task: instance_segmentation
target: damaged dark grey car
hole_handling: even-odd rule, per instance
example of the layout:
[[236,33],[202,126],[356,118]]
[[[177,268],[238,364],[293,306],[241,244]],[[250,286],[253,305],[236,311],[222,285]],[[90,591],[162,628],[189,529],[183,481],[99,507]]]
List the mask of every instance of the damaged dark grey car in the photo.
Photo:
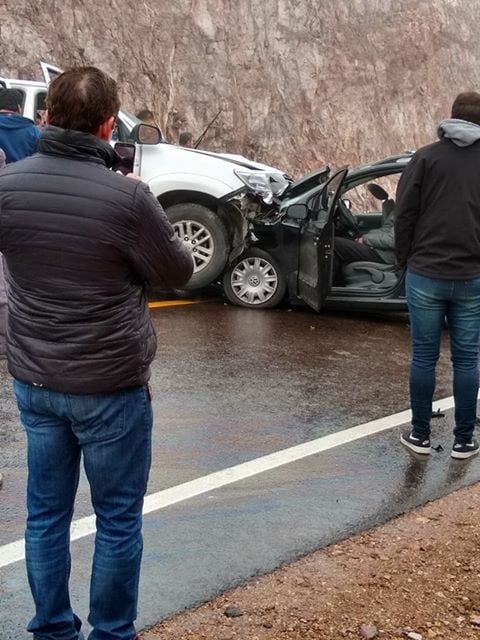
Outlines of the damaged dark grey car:
[[224,292],[229,301],[238,305],[257,309],[274,307],[285,299],[290,303],[303,302],[318,311],[322,308],[340,308],[350,310],[381,311],[388,310],[405,311],[404,271],[397,271],[392,257],[391,263],[358,261],[345,265],[341,270],[341,283],[333,282],[333,258],[336,238],[340,235],[355,238],[380,227],[385,217],[385,206],[394,207],[393,197],[399,177],[413,154],[406,153],[353,169],[342,169],[331,176],[329,168],[325,167],[291,184],[283,194],[277,209],[268,216],[253,221],[246,241],[247,249],[230,264],[223,277]]

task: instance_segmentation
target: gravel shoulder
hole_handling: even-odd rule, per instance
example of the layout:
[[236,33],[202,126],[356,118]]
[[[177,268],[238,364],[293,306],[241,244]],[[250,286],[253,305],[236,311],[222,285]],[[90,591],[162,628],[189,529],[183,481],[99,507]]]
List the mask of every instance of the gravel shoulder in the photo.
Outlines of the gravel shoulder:
[[480,483],[419,508],[388,523],[307,556],[294,563],[233,590],[198,608],[178,615],[143,633],[142,640],[295,640],[303,639],[340,640],[344,638],[371,638],[423,640],[432,638],[448,640],[458,639],[467,640],[480,639],[480,556],[479,552],[480,510]]

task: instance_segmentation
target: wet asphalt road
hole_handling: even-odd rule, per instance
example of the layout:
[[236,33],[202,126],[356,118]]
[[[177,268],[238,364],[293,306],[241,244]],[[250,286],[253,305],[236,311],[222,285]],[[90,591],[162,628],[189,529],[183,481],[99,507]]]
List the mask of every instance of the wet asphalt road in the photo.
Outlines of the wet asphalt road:
[[[362,316],[283,309],[265,312],[244,310],[215,301],[199,305],[153,309],[152,313],[160,344],[152,375],[155,414],[154,459],[149,488],[151,494],[264,455],[406,409],[409,354],[408,318],[404,315]],[[146,515],[145,520],[145,554],[139,624],[144,626],[201,601],[256,574],[270,570],[302,554],[376,524],[435,497],[480,479],[479,462],[453,462],[449,459],[451,411],[434,422],[437,438],[446,450],[419,462],[398,444],[399,427],[269,471]],[[0,468],[5,480],[0,496],[0,547],[23,537],[25,470],[24,435],[18,423],[4,364],[0,364]],[[28,638],[23,629],[31,608],[22,561],[0,569],[0,640]],[[85,617],[92,535],[73,543],[72,596],[80,614]],[[444,348],[438,371],[438,398],[450,396],[449,356]],[[75,519],[91,513],[87,485],[81,481]]]

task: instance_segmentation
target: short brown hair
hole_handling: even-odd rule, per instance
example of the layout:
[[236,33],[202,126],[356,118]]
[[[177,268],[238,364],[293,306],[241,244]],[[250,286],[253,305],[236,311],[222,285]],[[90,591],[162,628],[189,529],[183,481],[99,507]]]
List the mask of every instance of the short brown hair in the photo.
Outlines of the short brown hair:
[[480,94],[475,92],[465,92],[458,95],[455,99],[452,106],[452,118],[464,120],[480,125]]
[[87,66],[68,69],[53,80],[48,89],[47,98],[48,119],[50,124],[66,129],[70,129],[95,134],[102,123],[112,116],[116,117],[120,104],[116,82],[109,76],[96,67]]

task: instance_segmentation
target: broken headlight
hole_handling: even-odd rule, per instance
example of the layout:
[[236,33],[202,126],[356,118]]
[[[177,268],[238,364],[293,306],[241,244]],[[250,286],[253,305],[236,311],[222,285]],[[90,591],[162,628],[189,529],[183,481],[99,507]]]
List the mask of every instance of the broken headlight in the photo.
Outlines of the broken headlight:
[[240,180],[253,192],[263,198],[264,202],[270,205],[274,196],[281,195],[289,184],[289,182],[283,174],[279,173],[272,174],[265,171],[248,171],[236,169],[235,173]]

